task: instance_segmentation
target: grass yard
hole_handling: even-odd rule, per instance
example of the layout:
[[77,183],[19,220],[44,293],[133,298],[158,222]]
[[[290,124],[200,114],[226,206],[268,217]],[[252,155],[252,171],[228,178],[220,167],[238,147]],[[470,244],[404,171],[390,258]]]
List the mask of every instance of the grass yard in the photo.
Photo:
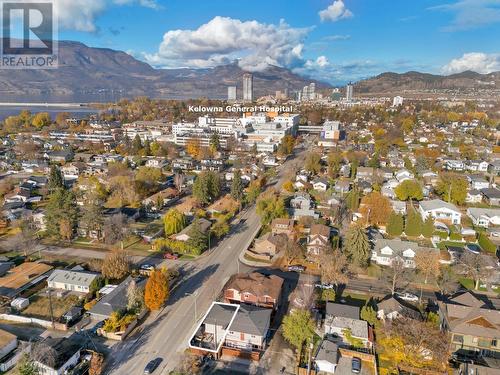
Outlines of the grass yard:
[[[50,304],[48,294],[47,296],[39,294],[30,298],[30,304],[27,308],[23,310],[23,315],[47,320],[50,320]],[[53,311],[54,319],[58,319],[72,307],[76,305],[79,301],[78,297],[74,295],[69,295],[58,299],[55,295],[52,295],[52,307]]]
[[[474,291],[474,282],[472,279],[466,278],[461,278],[460,277],[459,282],[464,288]],[[478,291],[487,291],[487,289],[483,287],[479,287]]]

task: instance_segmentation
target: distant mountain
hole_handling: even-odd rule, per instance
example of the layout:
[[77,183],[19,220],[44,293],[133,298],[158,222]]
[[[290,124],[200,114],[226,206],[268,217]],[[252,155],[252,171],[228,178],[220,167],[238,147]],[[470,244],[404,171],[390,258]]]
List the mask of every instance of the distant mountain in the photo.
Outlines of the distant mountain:
[[454,90],[461,91],[467,91],[491,88],[500,89],[500,72],[496,72],[488,74],[482,74],[471,71],[466,71],[461,73],[444,76],[412,71],[400,74],[396,73],[383,73],[375,77],[360,81],[355,84],[355,89],[357,93],[364,94],[387,93],[385,94],[409,91],[417,91],[421,92]]
[[[59,68],[50,70],[10,70],[0,69],[0,98],[4,101],[59,101],[63,102],[76,101],[104,101],[113,100],[123,97],[132,97],[140,95],[168,98],[195,98],[199,97],[220,98],[227,98],[227,86],[237,85],[239,95],[241,94],[243,70],[235,63],[208,69],[156,69],[124,52],[110,49],[89,47],[79,42],[59,41]],[[327,84],[299,76],[286,69],[270,65],[265,71],[254,73],[254,92],[256,96],[274,94],[276,90],[297,90],[314,81],[318,88],[330,87]]]

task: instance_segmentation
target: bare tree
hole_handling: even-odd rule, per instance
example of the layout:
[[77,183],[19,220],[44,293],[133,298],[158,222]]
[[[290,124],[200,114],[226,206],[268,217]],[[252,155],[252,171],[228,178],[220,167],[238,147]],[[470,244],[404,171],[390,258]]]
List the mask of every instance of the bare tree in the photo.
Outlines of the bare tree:
[[328,253],[324,254],[320,257],[321,279],[322,283],[327,284],[334,284],[337,290],[340,284],[347,284],[349,277],[349,263],[347,257],[343,253],[338,250],[334,250],[332,253]]
[[33,344],[31,351],[31,358],[36,361],[44,364],[53,368],[56,364],[57,358],[57,351],[47,343],[43,341]]
[[120,213],[109,217],[105,219],[103,229],[105,239],[105,243],[110,244],[114,244],[118,242],[123,241],[127,236],[127,230],[129,225],[129,221],[126,215]]
[[174,177],[174,184],[180,195],[181,191],[182,193],[182,188],[184,181],[184,175],[181,173],[176,173]]
[[445,296],[452,294],[457,290],[457,278],[451,267],[444,267],[441,271],[436,281],[438,287],[441,294]]
[[474,287],[476,290],[479,289],[480,282],[488,280],[492,273],[493,269],[488,262],[488,258],[480,254],[475,254],[466,250],[463,255],[459,259],[457,266],[458,270],[466,276],[474,280]]
[[385,268],[382,277],[391,293],[393,296],[398,289],[404,289],[408,283],[409,279],[409,273],[405,265],[404,260],[397,256],[392,262],[391,266]]
[[287,265],[290,265],[291,263],[294,259],[303,258],[304,254],[304,250],[303,249],[296,241],[288,240],[285,245],[284,250],[285,257],[286,259]]
[[424,276],[425,280],[425,284],[427,284],[429,276],[433,275],[437,278],[440,273],[439,252],[432,250],[426,250],[422,249],[417,251],[415,258],[416,267],[420,273]]
[[106,255],[103,264],[102,269],[102,273],[104,277],[114,280],[117,280],[122,278],[129,272],[130,268],[130,261],[128,256],[125,251],[116,249]]

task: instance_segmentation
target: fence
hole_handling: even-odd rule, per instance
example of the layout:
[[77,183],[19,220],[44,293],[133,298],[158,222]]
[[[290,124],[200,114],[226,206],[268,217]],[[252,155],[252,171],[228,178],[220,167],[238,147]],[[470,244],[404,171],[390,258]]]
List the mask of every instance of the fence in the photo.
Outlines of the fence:
[[45,320],[34,318],[17,315],[9,314],[0,314],[0,319],[8,321],[22,323],[39,325],[45,328],[54,329],[63,331],[67,331],[68,327],[66,324],[58,322],[53,322]]

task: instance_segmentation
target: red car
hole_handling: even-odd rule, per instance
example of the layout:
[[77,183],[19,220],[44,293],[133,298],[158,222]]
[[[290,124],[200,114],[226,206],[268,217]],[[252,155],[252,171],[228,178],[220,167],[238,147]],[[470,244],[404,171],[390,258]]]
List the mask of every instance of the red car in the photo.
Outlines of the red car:
[[169,259],[174,260],[178,259],[179,257],[177,254],[173,253],[165,253],[164,256],[165,259]]

